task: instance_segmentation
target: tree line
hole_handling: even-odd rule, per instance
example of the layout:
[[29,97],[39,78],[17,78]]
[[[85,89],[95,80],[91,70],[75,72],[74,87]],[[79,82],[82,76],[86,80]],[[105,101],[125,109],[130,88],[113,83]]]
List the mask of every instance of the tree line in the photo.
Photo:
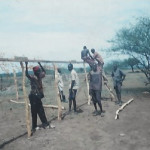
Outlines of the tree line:
[[[124,27],[117,32],[113,39],[108,42],[111,42],[112,46],[110,50],[112,52],[119,52],[127,55],[131,58],[128,60],[133,71],[133,66],[136,66],[140,71],[144,73],[148,81],[149,84],[150,82],[150,18],[148,17],[142,17],[137,19],[135,24],[131,24],[130,26],[126,27]],[[136,65],[133,65],[134,64]]]

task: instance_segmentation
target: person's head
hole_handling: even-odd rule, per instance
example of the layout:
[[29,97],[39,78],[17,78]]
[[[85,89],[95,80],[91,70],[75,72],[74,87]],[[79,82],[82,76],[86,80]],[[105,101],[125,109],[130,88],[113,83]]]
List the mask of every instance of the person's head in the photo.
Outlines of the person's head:
[[57,69],[58,73],[61,73],[61,69],[59,68]]
[[118,65],[116,63],[113,67],[114,70],[116,71],[118,67]]
[[83,49],[87,49],[86,45],[85,47],[84,45]]
[[73,64],[69,63],[71,64],[68,64],[68,70],[71,71],[72,71],[73,67]]
[[36,76],[40,76],[39,75],[41,72],[41,70],[39,66],[35,66],[34,68],[33,66],[33,71]]
[[94,55],[95,52],[95,49],[91,49],[91,51]]
[[98,64],[94,63],[91,68],[95,73],[97,70],[97,65]]

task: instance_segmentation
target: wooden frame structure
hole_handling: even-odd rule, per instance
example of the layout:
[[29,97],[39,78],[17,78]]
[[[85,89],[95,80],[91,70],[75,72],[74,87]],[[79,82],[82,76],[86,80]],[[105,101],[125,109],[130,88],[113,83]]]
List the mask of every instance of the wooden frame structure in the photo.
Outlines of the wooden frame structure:
[[[18,99],[19,96],[18,93],[17,83],[16,74],[15,70],[13,68],[14,78],[14,82],[16,89],[16,100],[18,101],[10,100],[10,101],[15,103],[17,104],[22,103],[20,104],[25,104],[26,123],[28,136],[29,139],[31,135],[30,118],[30,112],[29,108],[30,106],[28,98],[26,93],[25,82],[25,71],[23,63],[24,62],[28,61],[29,62],[37,62],[48,63],[52,63],[54,68],[55,76],[55,87],[57,98],[57,100],[58,106],[50,105],[42,105],[46,108],[53,108],[58,109],[58,120],[61,120],[62,118],[62,109],[66,109],[61,105],[61,100],[60,100],[58,88],[57,83],[58,83],[57,68],[56,63],[68,63],[79,64],[83,64],[83,62],[81,61],[74,61],[76,60],[68,61],[55,61],[45,60],[29,59],[25,57],[14,57],[13,59],[11,58],[0,58],[0,62],[19,62],[21,66],[22,70],[22,82],[24,98],[24,102],[19,102]],[[89,87],[86,88],[89,89]],[[85,73],[86,75],[86,72]],[[87,81],[88,83],[88,80]]]
[[71,63],[80,64],[84,62],[80,61],[73,60],[67,61],[55,61],[54,59],[54,61],[38,59],[29,59],[25,57],[17,57],[13,58],[0,58],[0,61],[3,62],[26,62],[24,61],[33,62],[38,62],[49,63],[53,63],[51,64],[56,63]]
[[[87,76],[85,63],[86,62],[73,60],[69,61],[55,61],[45,60],[29,59],[26,57],[16,57],[12,58],[0,58],[0,62],[19,62],[21,66],[22,70],[22,82],[23,86],[24,100],[25,102],[14,101],[10,100],[13,102],[18,103],[23,103],[25,104],[26,120],[27,127],[28,139],[31,135],[30,122],[30,115],[29,106],[30,106],[28,98],[26,93],[25,82],[25,71],[24,66],[22,62],[37,62],[48,63],[52,63],[54,68],[55,76],[55,87],[57,98],[58,107],[56,106],[46,106],[45,104],[45,107],[51,107],[58,108],[58,120],[61,120],[62,118],[62,109],[65,108],[61,105],[61,101],[59,95],[58,87],[57,85],[58,81],[57,72],[57,68],[56,63],[64,63],[83,64],[85,74],[87,89],[88,104],[90,105],[91,99],[89,93],[89,84]],[[16,88],[16,99],[18,99],[17,83],[16,79],[15,70],[14,72],[14,81]]]

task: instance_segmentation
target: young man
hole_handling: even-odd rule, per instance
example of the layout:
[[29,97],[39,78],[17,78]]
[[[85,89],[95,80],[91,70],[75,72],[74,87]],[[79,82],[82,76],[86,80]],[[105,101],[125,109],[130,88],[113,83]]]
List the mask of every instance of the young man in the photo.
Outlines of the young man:
[[104,62],[101,56],[98,52],[95,51],[95,49],[91,49],[91,51],[93,54],[92,58],[96,60],[97,61],[99,66],[103,69]]
[[89,51],[86,46],[84,46],[82,51],[81,52],[81,59],[83,59],[83,60],[87,58],[89,54]]
[[[89,72],[90,77],[90,81],[89,85],[90,89],[89,94],[91,95],[95,110],[93,113],[93,115],[101,115],[103,117],[104,115],[102,114],[106,111],[103,111],[101,102],[101,98],[102,82],[102,72],[97,69],[97,64],[94,64],[92,67],[92,69],[90,73]],[[97,109],[97,104],[96,106],[97,102],[100,109],[100,113]]]
[[61,69],[59,68],[57,69],[58,73],[58,86],[60,98],[62,102],[66,102],[65,95],[63,93],[63,88],[64,86],[61,74]]
[[29,96],[29,98],[31,106],[32,122],[32,130],[33,132],[37,130],[38,129],[37,124],[37,115],[39,115],[39,117],[42,123],[42,127],[44,128],[48,128],[49,126],[49,124],[46,117],[42,102],[41,100],[44,96],[42,82],[42,78],[46,77],[45,76],[45,72],[46,73],[44,69],[40,63],[41,62],[38,62],[39,66],[37,66],[33,67],[33,69],[34,75],[29,75],[28,70],[28,62],[25,62],[26,66],[26,75],[27,77],[30,81],[31,86],[31,90]]
[[79,80],[78,76],[76,72],[73,68],[73,64],[70,63],[68,66],[68,69],[71,73],[71,81],[69,87],[69,111],[71,111],[72,102],[73,100],[74,112],[77,113],[76,106],[76,95],[78,87],[79,81]]
[[124,80],[126,76],[120,69],[119,70],[117,65],[114,65],[113,70],[111,75],[113,79],[114,86],[114,90],[115,89],[118,101],[116,103],[120,105],[121,106],[122,105],[121,94],[121,89],[122,83]]
[[106,82],[107,84],[108,80],[103,69],[104,62],[103,59],[99,53],[94,50],[96,49],[91,49],[91,51],[93,54],[93,56],[90,55],[90,57],[98,62],[98,66],[97,64],[99,70],[102,71],[102,76],[104,80],[104,82]]

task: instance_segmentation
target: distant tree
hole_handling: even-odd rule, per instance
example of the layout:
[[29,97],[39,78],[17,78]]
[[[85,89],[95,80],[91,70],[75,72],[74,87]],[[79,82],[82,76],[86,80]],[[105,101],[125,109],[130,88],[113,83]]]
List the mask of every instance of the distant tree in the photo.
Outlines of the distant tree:
[[124,68],[127,67],[127,63],[124,61],[118,60],[114,60],[112,61],[106,65],[105,64],[104,68],[106,72],[111,72],[113,68],[114,65],[118,65],[120,68]]
[[139,18],[136,23],[135,25],[132,25],[128,28],[124,28],[118,31],[114,39],[110,41],[113,45],[111,50],[115,52],[123,52],[124,54],[128,54],[130,57],[135,59],[139,62],[136,66],[144,73],[150,84],[150,18]]
[[134,71],[134,66],[137,66],[139,62],[139,60],[135,58],[128,58],[130,59],[126,59],[125,62],[126,64],[127,62],[127,66],[128,64],[131,68],[133,73]]

